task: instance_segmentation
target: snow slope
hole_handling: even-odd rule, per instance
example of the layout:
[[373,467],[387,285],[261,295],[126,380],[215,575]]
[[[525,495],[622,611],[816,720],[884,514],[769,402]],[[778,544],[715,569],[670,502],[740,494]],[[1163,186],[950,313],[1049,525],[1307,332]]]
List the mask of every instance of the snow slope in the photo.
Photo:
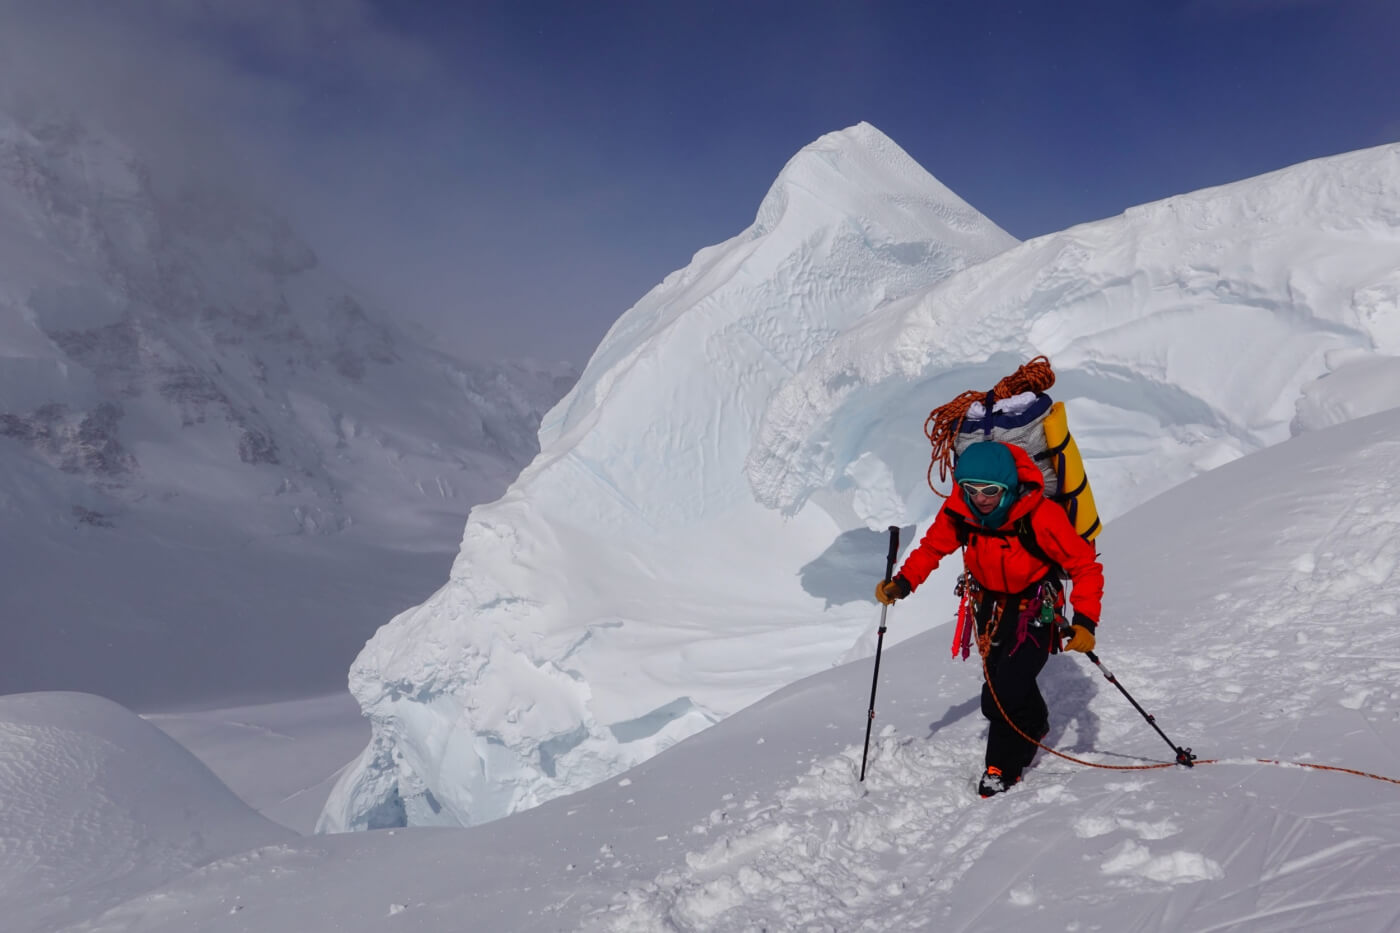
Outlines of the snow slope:
[[[44,620],[19,632],[8,691],[74,687],[146,707],[339,688],[350,659],[378,623],[424,596],[443,577],[470,506],[497,497],[537,450],[538,420],[570,384],[571,372],[532,364],[467,365],[435,351],[427,336],[405,332],[321,263],[313,249],[221,165],[157,163],[102,122],[35,105],[11,112],[0,105],[0,513],[11,533],[0,546],[0,584],[6,615]],[[269,623],[323,647],[275,661],[288,640],[258,637]],[[113,661],[139,658],[162,674],[138,681],[108,674]],[[378,590],[349,578],[374,562],[385,567]],[[96,663],[91,645],[109,649]]]
[[[482,822],[608,778],[805,674],[873,649],[870,593],[889,524],[905,527],[906,546],[940,503],[925,484],[928,449],[920,428],[929,410],[966,388],[985,389],[1036,353],[1050,353],[1105,519],[1197,474],[1305,430],[1391,406],[1400,332],[1400,145],[1353,153],[1133,209],[1126,214],[1016,246],[870,127],[863,125],[822,138],[785,167],[748,232],[699,254],[618,320],[573,391],[543,421],[540,454],[501,500],[473,511],[448,585],[377,633],[353,666],[350,685],[374,727],[373,741],[329,797],[323,829]],[[952,606],[950,566],[933,579],[909,635],[943,619]],[[1364,399],[1343,401],[1345,384],[1362,385]]]
[[352,697],[345,693],[237,707],[144,715],[146,719],[189,750],[256,812],[302,834],[311,834],[330,790],[343,767],[366,744],[370,730]]
[[143,890],[182,876],[195,867],[238,852],[291,839],[294,835],[252,812],[188,752],[164,734],[113,702],[85,694],[44,693],[0,696],[0,876],[0,912],[10,933],[51,928],[86,917]]
[[[1023,785],[987,802],[973,795],[985,728],[977,708],[978,668],[948,659],[949,622],[885,649],[866,783],[856,782],[872,666],[869,658],[802,679],[606,783],[485,825],[321,836],[232,856],[71,927],[88,932],[371,930],[399,923],[429,933],[473,925],[502,930],[911,930],[1104,929],[1161,933],[1183,929],[1273,931],[1334,929],[1379,933],[1393,929],[1400,847],[1400,786],[1351,775],[1251,763],[1259,757],[1342,765],[1400,779],[1400,626],[1400,513],[1393,465],[1400,454],[1400,411],[1389,411],[1298,437],[1195,478],[1131,511],[1104,533],[1109,586],[1098,653],[1174,740],[1222,763],[1131,772],[1091,769],[1042,754]],[[1052,746],[1105,765],[1138,765],[1170,760],[1170,749],[1084,658],[1059,656],[1040,678],[1053,710]],[[922,592],[891,610],[892,630],[918,623],[929,597]]]
[[[1029,921],[1038,929],[1192,930],[1196,929],[1312,930],[1340,923],[1353,930],[1393,929],[1400,844],[1400,627],[1400,513],[1395,464],[1400,455],[1400,414],[1393,411],[1306,437],[1219,468],[1132,511],[1102,540],[1113,598],[1107,603],[1098,654],[1172,739],[1215,763],[1148,771],[1087,770],[1043,753],[1022,787],[988,805],[970,802],[983,731],[974,699],[954,728],[883,736],[868,777],[869,798],[850,793],[859,750],[819,763],[746,820],[628,896],[613,930],[790,928],[1009,930]],[[1053,715],[1050,744],[1108,766],[1173,760],[1169,747],[1083,659],[1055,658],[1045,679]],[[1256,758],[1344,766],[1390,777],[1387,783],[1343,774],[1257,765]],[[965,690],[972,697],[979,671],[971,669]]]

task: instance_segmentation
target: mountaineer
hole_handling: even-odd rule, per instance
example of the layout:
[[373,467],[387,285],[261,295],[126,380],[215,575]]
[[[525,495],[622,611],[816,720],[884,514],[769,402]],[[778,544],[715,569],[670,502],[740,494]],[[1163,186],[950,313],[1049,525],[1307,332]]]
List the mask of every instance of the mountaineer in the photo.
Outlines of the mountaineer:
[[974,625],[960,612],[958,634],[965,657],[973,631],[985,666],[980,708],[990,723],[979,793],[985,799],[1017,783],[1049,729],[1049,712],[1035,680],[1052,652],[1058,650],[1065,601],[1063,576],[1071,583],[1072,624],[1061,650],[1088,652],[1094,649],[1104,582],[1094,546],[1077,533],[1064,508],[1045,498],[1043,473],[1021,446],[990,440],[974,442],[958,455],[953,473],[954,487],[918,546],[907,557],[896,576],[877,585],[876,598],[886,606],[913,593],[946,556],[963,547],[965,571],[958,584]]

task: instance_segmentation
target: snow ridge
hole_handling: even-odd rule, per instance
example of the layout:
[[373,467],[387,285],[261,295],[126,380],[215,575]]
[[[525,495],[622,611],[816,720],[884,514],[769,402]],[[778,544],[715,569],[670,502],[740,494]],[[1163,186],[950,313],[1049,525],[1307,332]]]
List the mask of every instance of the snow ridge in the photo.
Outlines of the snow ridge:
[[[1109,517],[1199,472],[1291,435],[1392,405],[1368,372],[1363,400],[1329,416],[1303,400],[1319,379],[1356,366],[1398,373],[1400,304],[1400,146],[1386,146],[1290,167],[1267,175],[1131,209],[1123,215],[1032,240],[917,296],[889,307],[842,335],[781,389],[767,409],[747,470],[756,496],[764,504],[795,514],[813,493],[851,482],[847,473],[862,457],[868,470],[873,450],[891,474],[905,480],[898,497],[930,501],[921,489],[927,445],[905,426],[919,423],[936,404],[967,388],[984,388],[1036,353],[1049,354],[1057,372],[1056,396],[1071,401],[1072,429],[1089,459],[1101,513]],[[888,515],[863,514],[872,528],[887,523]],[[872,444],[881,437],[904,438],[906,443]]]

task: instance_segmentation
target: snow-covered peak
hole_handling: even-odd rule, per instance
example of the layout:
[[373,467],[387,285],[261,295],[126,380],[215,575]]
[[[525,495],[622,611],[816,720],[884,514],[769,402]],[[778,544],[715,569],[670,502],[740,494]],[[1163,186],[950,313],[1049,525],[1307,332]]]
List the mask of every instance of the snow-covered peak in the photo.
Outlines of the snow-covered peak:
[[[683,371],[707,366],[711,356],[737,357],[736,368],[784,373],[799,369],[831,336],[880,305],[912,293],[1014,245],[1017,241],[960,199],[873,126],[863,123],[825,136],[799,151],[782,169],[760,206],[754,223],[736,237],[698,252],[686,268],[673,273],[620,317],[601,342],[574,391],[546,420],[541,433],[542,446],[551,447],[556,437],[577,427],[620,386],[642,357],[667,364],[676,383],[685,382]],[[632,381],[646,389],[652,378],[643,370]],[[704,354],[694,353],[701,335],[710,343]],[[745,359],[757,355],[758,362],[744,366]]]
[[[756,221],[746,234],[754,238],[766,236],[788,223],[798,235],[809,234],[816,228],[853,223],[878,229],[887,240],[885,249],[910,254],[928,251],[923,261],[938,262],[942,256],[954,267],[969,256],[1006,248],[1015,240],[936,179],[882,132],[864,122],[826,135],[801,149],[781,170],[758,209]],[[944,228],[938,242],[927,242],[930,219],[941,219]]]

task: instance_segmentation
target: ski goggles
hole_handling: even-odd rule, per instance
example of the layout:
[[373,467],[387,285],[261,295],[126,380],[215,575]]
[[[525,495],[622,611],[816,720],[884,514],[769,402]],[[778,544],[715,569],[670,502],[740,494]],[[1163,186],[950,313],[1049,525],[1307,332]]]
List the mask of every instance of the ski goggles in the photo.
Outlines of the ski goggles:
[[984,497],[999,496],[1006,491],[1006,487],[999,483],[991,482],[963,481],[958,483],[966,496],[979,496]]

